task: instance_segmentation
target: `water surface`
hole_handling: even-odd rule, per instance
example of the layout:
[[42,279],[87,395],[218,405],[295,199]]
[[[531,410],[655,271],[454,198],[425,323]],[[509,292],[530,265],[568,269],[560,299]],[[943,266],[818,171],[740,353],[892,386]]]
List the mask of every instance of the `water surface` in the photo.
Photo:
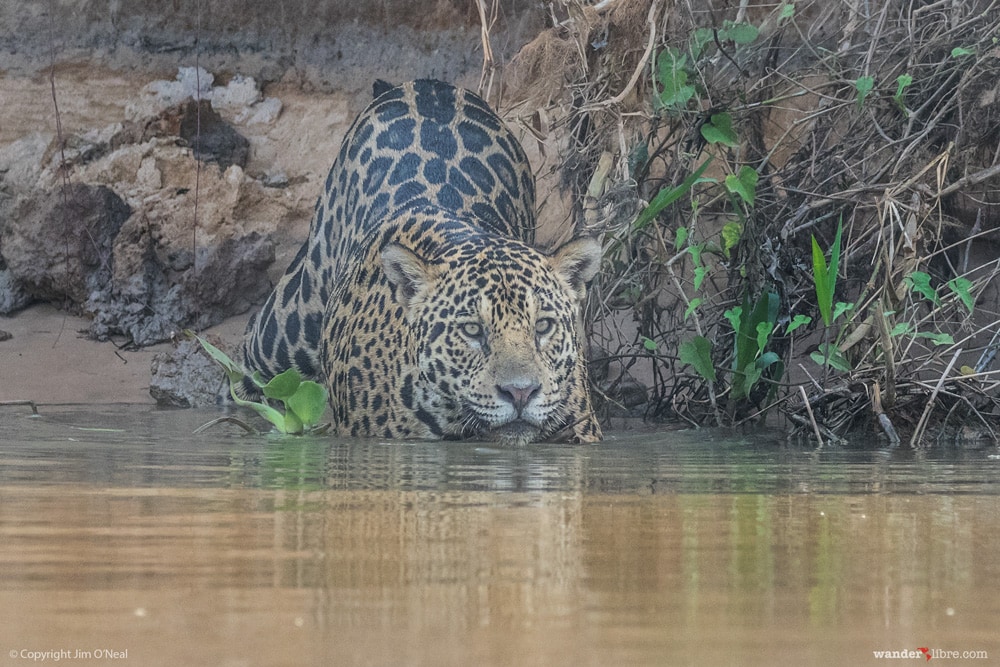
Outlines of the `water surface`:
[[246,437],[226,426],[191,436],[213,413],[129,408],[47,407],[37,419],[21,408],[0,408],[0,666],[59,661],[75,665],[657,665],[886,664],[874,651],[936,651],[936,662],[949,662],[943,651],[972,652],[951,662],[1000,663],[1000,460],[995,449],[907,452],[789,447],[766,434],[754,437],[711,431],[618,434],[599,445],[503,449],[483,443],[397,443],[309,438]]

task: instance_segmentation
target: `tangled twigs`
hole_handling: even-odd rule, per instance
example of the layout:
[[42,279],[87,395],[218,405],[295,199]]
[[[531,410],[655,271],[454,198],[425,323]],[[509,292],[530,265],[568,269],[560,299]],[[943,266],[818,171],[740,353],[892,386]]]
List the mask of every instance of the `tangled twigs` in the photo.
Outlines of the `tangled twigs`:
[[[668,13],[662,0],[616,0],[591,5],[581,0],[559,0],[553,7],[553,26],[523,50],[506,73],[504,91],[518,100],[518,115],[535,119],[536,137],[562,159],[560,179],[576,207],[568,226],[607,235],[603,280],[591,292],[590,311],[597,321],[592,341],[649,388],[648,415],[700,424],[746,424],[779,413],[797,430],[828,445],[854,430],[914,443],[944,426],[931,415],[974,413],[993,434],[1000,423],[1000,383],[990,381],[1000,343],[1000,298],[992,284],[1000,273],[1000,261],[975,262],[996,252],[980,245],[996,235],[1000,179],[1000,55],[993,40],[1000,31],[1000,1],[918,4],[887,0],[871,14],[857,10],[859,3],[778,3],[769,10],[745,3],[676,4]],[[822,375],[828,382],[804,386]]]
[[491,94],[493,87],[496,70],[496,65],[491,44],[490,32],[497,19],[499,0],[492,0],[489,8],[487,8],[487,0],[475,0],[479,12],[483,53],[483,64],[477,93],[485,99],[491,99]]
[[662,6],[662,0],[653,0],[650,6],[647,19],[648,27],[648,37],[646,47],[630,79],[623,89],[616,95],[610,98],[600,100],[583,107],[580,111],[592,111],[617,105],[624,101],[635,87],[646,68],[654,48],[657,32],[656,28],[657,16]]

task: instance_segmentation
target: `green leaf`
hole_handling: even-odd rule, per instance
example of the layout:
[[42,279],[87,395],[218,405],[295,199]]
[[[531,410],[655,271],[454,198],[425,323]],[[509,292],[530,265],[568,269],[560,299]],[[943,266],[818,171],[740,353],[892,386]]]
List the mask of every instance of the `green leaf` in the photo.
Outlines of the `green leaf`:
[[940,305],[941,301],[936,292],[930,285],[931,278],[929,274],[919,271],[915,271],[904,278],[904,284],[910,286],[911,290],[916,292],[936,305]]
[[687,83],[688,75],[686,69],[687,57],[672,46],[660,52],[657,61],[658,80],[661,90],[657,99],[662,106],[669,107],[684,108],[695,93],[695,88]]
[[938,346],[943,345],[954,345],[954,339],[950,334],[944,333],[918,332],[914,334],[914,338],[920,338],[929,339],[933,344]]
[[263,378],[262,374],[258,371],[254,371],[251,375],[250,378],[257,387],[262,389],[267,383]]
[[649,159],[648,146],[643,142],[637,144],[631,151],[628,158],[628,172],[631,178],[636,178],[637,173],[647,164]]
[[282,413],[268,405],[263,403],[248,401],[237,396],[232,385],[230,386],[230,394],[235,403],[239,405],[251,408],[268,421],[281,433],[289,433],[286,429],[285,417]]
[[728,38],[738,45],[742,45],[749,44],[756,40],[759,34],[758,28],[748,23],[731,24],[726,31]]
[[742,235],[743,229],[742,225],[737,222],[728,222],[723,227],[721,231],[722,247],[724,253],[727,258],[730,256],[730,250],[738,244]]
[[756,336],[758,351],[761,352],[766,348],[767,342],[773,330],[773,323],[765,321],[763,322],[759,322],[756,327]]
[[701,176],[713,159],[709,158],[703,163],[677,187],[661,189],[646,208],[640,213],[633,225],[634,230],[639,230],[643,228],[659,214],[662,210],[685,194]]
[[756,185],[758,180],[758,173],[751,167],[745,165],[740,168],[738,174],[730,174],[726,176],[725,182],[725,186],[728,191],[739,196],[750,207],[754,206]]
[[687,228],[683,226],[679,226],[675,234],[675,249],[680,250],[684,246],[687,241],[689,234]]
[[301,383],[301,377],[297,370],[293,368],[289,368],[271,379],[262,389],[263,393],[267,398],[284,401],[293,396],[298,389]]
[[736,306],[725,311],[723,315],[730,323],[734,332],[739,332],[740,328],[741,315],[743,310],[741,306]]
[[835,345],[827,345],[821,344],[818,350],[811,353],[810,356],[818,365],[828,365],[840,371],[849,372],[852,368],[847,360]]
[[703,378],[711,382],[716,382],[716,374],[711,358],[711,343],[704,336],[697,336],[692,339],[681,344],[678,349],[681,362],[693,366],[696,372]]
[[650,352],[655,352],[657,349],[657,343],[653,340],[646,337],[642,337],[642,344],[644,349]]
[[857,92],[856,101],[857,108],[861,109],[868,94],[870,93],[874,86],[874,78],[870,76],[859,77],[855,82],[855,87]]
[[809,316],[800,314],[796,314],[786,328],[786,335],[788,335],[800,327],[808,324],[812,322],[812,318]]
[[906,109],[903,100],[903,96],[906,89],[913,83],[913,77],[908,74],[901,74],[897,79],[897,90],[893,97],[893,99],[899,108],[905,112]]
[[850,311],[854,309],[855,305],[854,303],[837,302],[834,307],[832,315],[832,320],[834,321],[846,312]]
[[710,28],[699,28],[694,31],[689,43],[692,56],[696,61],[701,55],[706,45],[714,42],[714,29]]
[[186,334],[194,337],[201,345],[210,356],[214,360],[222,366],[225,371],[230,382],[240,382],[245,375],[245,371],[218,348],[199,336],[190,331],[185,331]]
[[295,393],[287,401],[287,408],[300,419],[303,426],[308,427],[316,425],[322,417],[327,407],[328,392],[323,386],[313,381],[302,381]]
[[688,318],[697,308],[702,302],[702,298],[693,298],[689,303],[684,313],[683,318],[686,321]]
[[813,275],[818,307],[825,326],[830,326],[834,320],[833,309],[833,300],[835,291],[841,248],[843,226],[841,221],[838,226],[834,242],[831,248],[831,259],[828,267],[823,252],[814,235],[812,240]]
[[697,244],[688,246],[688,253],[691,255],[693,264],[696,266],[702,266],[701,256],[704,249],[704,244]]
[[763,370],[765,370],[772,365],[776,363],[780,363],[781,359],[779,355],[776,352],[770,351],[762,355],[756,362],[757,367]]
[[780,7],[779,14],[779,21],[786,20],[793,18],[795,14],[795,5],[792,3],[785,3]]
[[901,322],[896,324],[889,333],[891,337],[894,337],[908,333],[913,328],[909,322]]
[[741,390],[733,392],[735,398],[748,397],[754,386],[759,380],[764,369],[759,368],[755,362],[747,365],[740,374],[742,377],[742,381],[739,386]]
[[702,124],[700,131],[703,138],[710,144],[722,144],[726,146],[734,148],[738,146],[737,136],[735,132],[732,128],[732,118],[729,113],[723,112],[712,115],[709,122]]
[[699,266],[694,268],[694,277],[693,284],[695,290],[699,290],[709,270],[706,266]]
[[963,47],[954,47],[951,52],[951,57],[955,58],[959,58],[968,56],[976,54],[974,50]]
[[812,236],[813,275],[818,307],[825,326],[830,326],[832,322],[832,289],[829,283],[829,273],[824,254],[815,237]]
[[960,276],[948,281],[947,285],[950,290],[958,296],[971,315],[973,313],[975,304],[974,298],[971,294],[971,290],[973,283],[969,280]]
[[304,426],[301,419],[298,416],[293,410],[287,410],[284,415],[282,428],[280,429],[283,433],[297,435],[301,434],[304,430]]

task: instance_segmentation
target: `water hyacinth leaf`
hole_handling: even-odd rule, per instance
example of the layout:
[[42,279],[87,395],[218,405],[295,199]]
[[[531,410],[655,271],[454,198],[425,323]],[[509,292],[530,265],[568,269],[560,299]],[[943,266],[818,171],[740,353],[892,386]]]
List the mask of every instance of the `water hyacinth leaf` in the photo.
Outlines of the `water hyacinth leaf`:
[[716,382],[715,369],[711,359],[711,343],[704,336],[697,336],[692,339],[681,344],[678,349],[680,360],[684,363],[692,366],[701,377],[711,382]]
[[734,148],[738,146],[737,136],[732,127],[732,118],[729,113],[723,112],[711,115],[709,122],[702,124],[700,131],[703,138],[710,144],[720,144]]
[[976,54],[974,50],[963,47],[954,47],[950,53],[952,58],[959,58],[968,56]]
[[642,344],[644,349],[650,352],[655,352],[657,349],[657,343],[653,340],[644,336],[642,339]]
[[321,385],[313,381],[302,381],[294,395],[289,397],[286,403],[289,411],[294,413],[301,421],[303,426],[310,427],[318,424],[326,409],[328,394],[327,390]]
[[230,382],[236,382],[241,380],[245,374],[242,368],[229,358],[226,354],[206,340],[190,331],[185,331],[186,334],[195,338],[209,355],[214,360],[222,366]]
[[284,401],[293,396],[298,389],[301,383],[301,377],[296,369],[290,368],[277,375],[273,378],[264,386],[262,391],[267,398]]
[[958,296],[971,315],[973,313],[975,302],[971,292],[973,285],[971,281],[963,277],[957,277],[946,283],[949,289]]
[[238,405],[251,408],[270,423],[281,432],[285,433],[285,418],[283,414],[277,410],[266,404],[262,403],[245,400],[238,396],[235,391],[235,383],[230,383],[230,395],[234,402]]
[[286,411],[283,417],[283,424],[279,429],[282,433],[297,435],[302,433],[304,429],[304,425],[302,421],[294,411],[290,409]]
[[779,21],[787,20],[793,18],[795,14],[795,5],[792,3],[785,3],[780,7],[779,14]]

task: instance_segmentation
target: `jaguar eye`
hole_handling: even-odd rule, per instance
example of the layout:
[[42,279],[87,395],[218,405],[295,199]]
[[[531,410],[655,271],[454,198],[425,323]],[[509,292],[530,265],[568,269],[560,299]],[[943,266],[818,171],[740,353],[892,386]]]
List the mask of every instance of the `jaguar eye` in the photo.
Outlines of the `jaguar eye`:
[[535,329],[537,335],[544,336],[552,332],[555,326],[555,320],[551,318],[541,318],[536,322]]
[[460,324],[459,328],[462,333],[469,338],[474,339],[482,338],[483,332],[483,326],[477,322],[466,322]]

